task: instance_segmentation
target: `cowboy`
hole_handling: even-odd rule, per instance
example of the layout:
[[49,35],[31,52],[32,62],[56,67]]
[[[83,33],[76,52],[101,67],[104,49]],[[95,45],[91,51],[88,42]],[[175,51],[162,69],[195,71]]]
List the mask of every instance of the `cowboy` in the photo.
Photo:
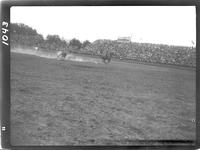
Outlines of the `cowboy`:
[[105,64],[110,63],[111,59],[111,58],[114,53],[107,50],[103,52],[102,59]]

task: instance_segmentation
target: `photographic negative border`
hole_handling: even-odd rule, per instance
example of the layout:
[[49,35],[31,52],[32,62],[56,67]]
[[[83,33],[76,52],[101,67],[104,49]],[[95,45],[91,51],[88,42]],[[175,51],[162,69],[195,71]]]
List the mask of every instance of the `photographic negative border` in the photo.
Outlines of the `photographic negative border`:
[[[8,45],[6,45],[1,42],[1,49],[2,55],[1,63],[2,71],[1,75],[2,79],[2,84],[1,88],[2,92],[2,105],[1,114],[2,112],[1,121],[1,132],[2,137],[1,139],[2,147],[10,149],[14,148],[17,149],[34,149],[32,148],[41,149],[74,149],[119,149],[140,148],[144,148],[148,147],[148,149],[163,148],[171,148],[173,149],[178,147],[182,149],[195,149],[200,148],[200,119],[199,121],[200,113],[199,109],[200,103],[200,94],[197,92],[200,88],[200,81],[199,76],[200,72],[199,51],[200,45],[199,41],[200,37],[200,6],[198,0],[70,0],[66,1],[62,0],[41,0],[43,1],[38,0],[34,1],[33,0],[27,1],[29,0],[23,1],[24,0],[18,1],[7,1],[1,1],[1,27],[3,28],[2,22],[7,22],[10,24],[10,8],[13,6],[196,6],[196,121],[196,141],[162,141],[164,140],[158,141],[144,141],[145,145],[140,142],[140,144],[131,146],[52,146],[12,146],[10,142],[10,104],[11,106],[10,99],[10,44],[8,40]],[[154,142],[158,142],[162,144],[159,146],[152,146],[151,144]],[[7,35],[9,40],[10,38],[9,31]],[[7,29],[10,31],[10,25]],[[4,35],[1,31],[1,37]],[[147,145],[145,142],[149,143],[150,145]]]

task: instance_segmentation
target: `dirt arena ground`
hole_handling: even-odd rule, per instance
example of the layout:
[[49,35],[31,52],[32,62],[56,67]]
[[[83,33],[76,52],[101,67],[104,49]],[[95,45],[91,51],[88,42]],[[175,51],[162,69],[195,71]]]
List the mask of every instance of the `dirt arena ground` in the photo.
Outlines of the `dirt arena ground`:
[[115,61],[111,61],[111,63],[107,65],[100,63],[97,64],[90,62],[61,61],[23,54],[11,53],[11,144],[14,145],[133,145],[139,140],[195,140],[195,122],[192,121],[195,117],[196,73],[195,69],[189,68],[175,68],[167,66],[156,66]]

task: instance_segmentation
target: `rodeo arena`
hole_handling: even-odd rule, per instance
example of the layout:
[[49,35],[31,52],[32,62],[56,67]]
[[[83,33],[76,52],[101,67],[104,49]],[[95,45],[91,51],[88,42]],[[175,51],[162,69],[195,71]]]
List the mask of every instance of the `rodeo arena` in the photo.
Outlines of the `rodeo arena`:
[[45,38],[30,27],[23,24],[11,24],[11,115],[11,141],[13,145],[119,145],[150,144],[154,145],[165,144],[170,141],[174,141],[178,140],[178,144],[193,144],[195,137],[195,114],[196,54],[196,48],[195,43],[191,40],[191,46],[176,46],[172,45],[134,42],[134,37],[124,36],[116,37],[116,40],[102,39],[98,39],[94,42],[88,41],[80,41],[76,39],[65,40],[57,35],[49,35]]

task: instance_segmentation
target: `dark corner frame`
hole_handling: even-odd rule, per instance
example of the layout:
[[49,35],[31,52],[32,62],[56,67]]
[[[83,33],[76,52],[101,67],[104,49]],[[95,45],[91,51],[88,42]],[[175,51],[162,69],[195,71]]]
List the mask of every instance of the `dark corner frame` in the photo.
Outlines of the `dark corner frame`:
[[[196,6],[196,51],[196,82],[196,140],[193,146],[184,146],[178,145],[179,148],[184,149],[196,149],[200,148],[200,108],[199,110],[200,104],[200,94],[197,92],[200,88],[200,51],[199,53],[200,46],[200,15],[200,1],[196,0],[66,0],[68,1],[60,0],[24,0],[18,1],[20,0],[11,1],[7,0],[1,2],[1,25],[3,28],[2,22],[4,21],[10,23],[10,8],[13,6]],[[153,149],[162,148],[162,146],[137,146],[12,146],[10,142],[10,104],[11,106],[10,99],[10,43],[7,45],[1,43],[1,60],[2,74],[1,72],[2,82],[1,89],[2,94],[2,98],[1,107],[2,105],[1,114],[1,135],[2,137],[1,142],[3,148],[14,149],[74,149],[85,149],[83,150],[92,149],[103,149],[101,150],[110,149],[141,149],[139,148],[146,149]],[[168,148],[174,149],[178,147],[176,146],[169,145],[163,147]],[[7,33],[8,39],[10,39],[10,35]],[[3,34],[1,31],[1,37]],[[9,25],[8,28],[10,30]]]

